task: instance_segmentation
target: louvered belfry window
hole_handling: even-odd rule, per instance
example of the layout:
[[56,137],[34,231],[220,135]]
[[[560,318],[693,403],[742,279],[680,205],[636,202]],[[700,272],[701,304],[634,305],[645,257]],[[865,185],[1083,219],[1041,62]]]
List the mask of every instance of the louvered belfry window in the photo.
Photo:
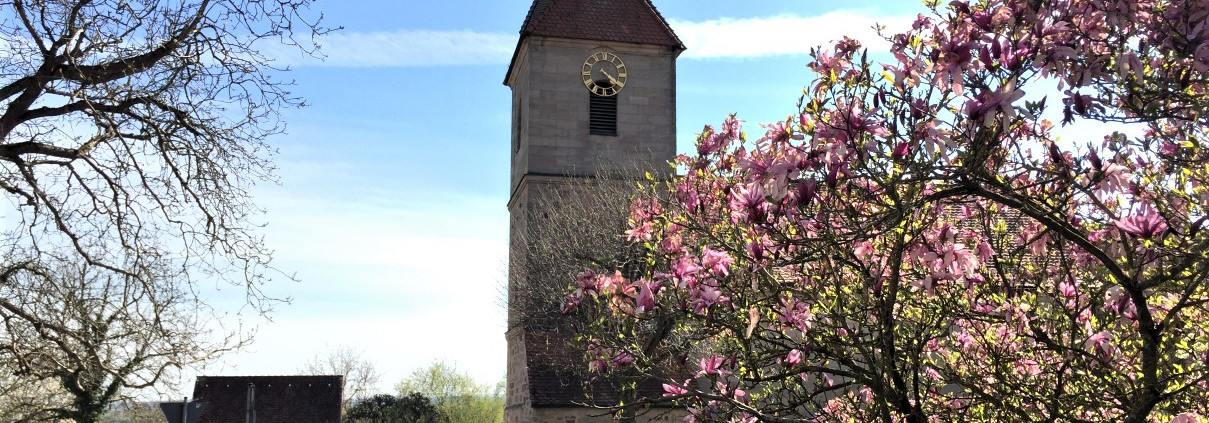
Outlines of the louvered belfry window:
[[[591,135],[612,136],[617,136],[617,95],[609,96],[601,96],[594,93],[589,93],[589,127]],[[608,87],[610,85],[609,81],[598,81],[597,85]]]

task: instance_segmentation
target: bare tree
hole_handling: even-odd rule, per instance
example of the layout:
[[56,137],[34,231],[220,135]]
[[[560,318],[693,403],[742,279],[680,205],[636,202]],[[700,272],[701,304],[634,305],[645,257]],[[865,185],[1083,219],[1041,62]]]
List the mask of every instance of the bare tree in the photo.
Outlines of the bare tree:
[[[203,271],[244,284],[257,299],[270,258],[252,219],[257,212],[247,192],[254,182],[272,180],[271,149],[265,138],[283,131],[278,109],[303,104],[287,90],[289,84],[274,79],[271,59],[259,53],[256,46],[282,42],[312,51],[311,37],[323,29],[301,15],[311,1],[237,0],[130,1],[126,0],[0,0],[0,136],[0,189],[14,209],[15,225],[6,232],[2,242],[32,251],[69,250],[77,260],[117,273],[137,276],[140,264],[149,261],[172,262],[177,268]],[[309,43],[295,43],[295,29],[301,38]]]
[[303,365],[301,371],[306,374],[319,375],[344,375],[344,394],[345,410],[356,402],[370,397],[377,393],[376,386],[380,377],[380,373],[372,362],[364,358],[362,351],[346,346],[340,346],[325,353],[314,356]]
[[233,334],[214,339],[206,329],[205,315],[198,312],[198,303],[181,281],[166,278],[158,279],[117,274],[94,266],[47,268],[28,262],[0,272],[0,353],[21,381],[46,387],[48,396],[66,400],[26,404],[27,413],[83,423],[97,422],[112,403],[129,399],[133,391],[156,386],[182,367],[203,361],[217,354],[243,345],[246,341]]
[[[47,384],[70,400],[66,405],[54,403],[49,411],[59,418],[91,423],[110,402],[126,397],[131,390],[157,386],[175,369],[242,345],[246,339],[236,333],[203,342],[202,321],[209,311],[197,282],[226,283],[243,288],[252,311],[268,312],[277,301],[261,289],[275,271],[270,265],[271,255],[257,231],[259,211],[250,200],[249,189],[257,182],[272,181],[272,148],[265,139],[284,130],[279,109],[303,105],[259,48],[282,43],[313,54],[313,37],[327,31],[306,12],[312,0],[0,0],[0,191],[4,221],[0,241],[0,367],[14,369],[15,383]],[[0,405],[16,399],[0,388]]]
[[32,382],[19,376],[17,369],[13,368],[4,362],[0,361],[0,421],[9,422],[51,422],[57,419],[47,410],[65,405],[68,401],[53,381],[36,381]]
[[510,283],[508,294],[509,326],[523,326],[532,331],[564,331],[570,329],[568,317],[561,312],[560,307],[577,274],[585,269],[600,266],[622,267],[637,255],[626,249],[622,233],[626,225],[630,202],[639,195],[637,182],[618,173],[603,170],[590,177],[568,177],[543,183],[536,182],[531,194],[517,205],[528,218],[513,221],[511,246]]

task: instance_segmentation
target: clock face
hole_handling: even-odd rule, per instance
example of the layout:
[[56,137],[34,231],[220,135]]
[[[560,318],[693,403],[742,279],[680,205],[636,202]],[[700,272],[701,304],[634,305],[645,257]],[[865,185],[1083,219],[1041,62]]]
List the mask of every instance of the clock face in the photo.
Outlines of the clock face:
[[597,52],[586,58],[581,72],[584,84],[588,90],[599,96],[614,96],[624,88],[628,76],[628,72],[622,60],[614,54],[606,52]]

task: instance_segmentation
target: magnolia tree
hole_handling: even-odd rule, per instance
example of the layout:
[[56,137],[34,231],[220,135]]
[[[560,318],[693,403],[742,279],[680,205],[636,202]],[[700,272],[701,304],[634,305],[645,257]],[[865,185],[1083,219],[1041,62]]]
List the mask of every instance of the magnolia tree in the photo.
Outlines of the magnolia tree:
[[[564,308],[589,318],[581,328],[593,370],[636,372],[663,379],[664,395],[644,402],[672,402],[689,407],[689,422],[962,421],[1209,422],[1209,187],[1206,114],[1209,110],[1209,1],[989,0],[933,5],[906,32],[890,36],[892,60],[873,64],[857,42],[847,39],[811,55],[816,74],[792,118],[766,126],[765,136],[749,141],[735,118],[699,134],[696,154],[676,159],[680,175],[672,184],[651,184],[649,194],[633,202],[627,239],[645,248],[647,266],[586,271],[578,278]],[[1067,124],[1102,132],[1055,135]],[[679,376],[666,370],[678,361],[689,369]],[[1121,133],[1103,129],[1106,123],[1120,124]]]

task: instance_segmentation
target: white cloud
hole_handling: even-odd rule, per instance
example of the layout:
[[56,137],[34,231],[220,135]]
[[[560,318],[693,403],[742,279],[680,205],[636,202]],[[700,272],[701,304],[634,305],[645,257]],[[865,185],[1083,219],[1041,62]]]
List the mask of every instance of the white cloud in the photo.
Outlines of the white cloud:
[[846,10],[805,17],[790,15],[741,19],[727,18],[698,22],[671,20],[670,24],[688,48],[681,57],[698,58],[756,57],[782,55],[807,54],[812,47],[829,45],[845,36],[859,40],[874,53],[888,51],[889,45],[873,29],[874,25],[885,25],[890,34],[907,28],[914,18],[910,16],[883,16],[871,11]]
[[[670,24],[689,49],[681,57],[698,58],[756,57],[807,53],[811,47],[828,44],[845,35],[862,41],[873,51],[886,51],[889,45],[871,28],[877,24],[885,25],[892,31],[905,29],[914,18],[909,16],[885,16],[870,10],[843,10],[816,16],[783,15],[751,18],[724,18],[699,22],[671,20]],[[508,64],[517,41],[517,35],[512,33],[495,33],[466,30],[447,31],[429,30],[399,30],[388,32],[347,32],[332,34],[319,39],[325,60],[308,57],[286,47],[264,46],[265,53],[276,58],[281,65],[351,67],[392,67],[493,65]]]
[[448,31],[422,30],[397,30],[399,31],[360,33],[356,32],[336,33],[320,38],[321,54],[326,57],[322,60],[302,55],[294,49],[271,47],[264,48],[266,54],[277,59],[278,65],[353,67],[398,67],[484,65],[508,63],[515,47],[517,34],[476,32],[468,30]]

